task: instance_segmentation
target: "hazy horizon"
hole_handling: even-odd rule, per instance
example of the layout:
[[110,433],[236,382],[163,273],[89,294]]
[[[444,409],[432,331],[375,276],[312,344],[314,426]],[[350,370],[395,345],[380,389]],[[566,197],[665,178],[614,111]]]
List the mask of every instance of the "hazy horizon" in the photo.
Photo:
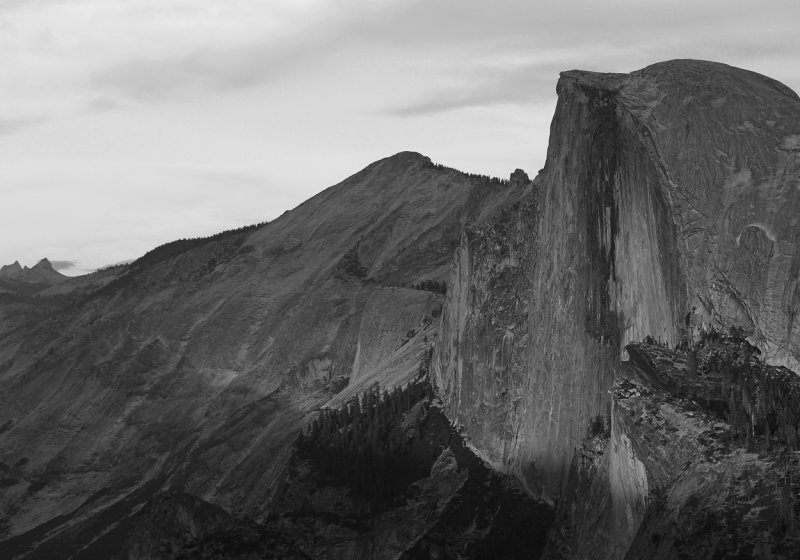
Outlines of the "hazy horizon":
[[800,9],[795,2],[664,2],[656,4],[575,1],[537,7],[530,2],[311,0],[237,1],[43,0],[36,2],[9,1],[0,5],[0,53],[3,57],[4,106],[0,111],[0,150],[4,155],[0,189],[5,201],[0,263],[32,266],[45,257],[71,275],[130,260],[163,243],[270,220],[379,159],[404,150],[418,151],[437,162],[466,171],[506,177],[517,167],[533,176],[544,163],[559,71],[576,69],[626,73],[668,59],[693,58],[718,61],[767,75],[800,91],[800,38],[796,32]]

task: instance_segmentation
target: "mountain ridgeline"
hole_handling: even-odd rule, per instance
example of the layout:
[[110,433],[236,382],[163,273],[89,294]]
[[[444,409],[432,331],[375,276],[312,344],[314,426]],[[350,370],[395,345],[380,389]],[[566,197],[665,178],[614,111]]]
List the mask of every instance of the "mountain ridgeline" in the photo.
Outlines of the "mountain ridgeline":
[[25,283],[14,264],[0,271],[0,520],[0,556],[11,558],[399,558],[796,558],[800,552],[800,335],[795,327],[800,298],[800,98],[771,78],[712,62],[675,59],[627,74],[562,72],[545,168],[532,180],[519,169],[506,180],[456,171],[409,151],[379,161],[268,223],[156,248],[136,261],[79,278]]
[[452,255],[467,224],[488,222],[536,187],[528,180],[507,184],[438,167],[419,154],[404,152],[375,163],[273,221],[252,230],[168,245],[129,265],[107,269],[60,290],[79,290],[82,296],[61,309],[43,309],[39,301],[16,301],[0,310],[15,323],[4,321],[0,360],[2,451],[0,458],[0,557],[42,558],[91,556],[90,543],[104,546],[104,556],[124,555],[124,532],[135,513],[168,490],[216,505],[230,514],[262,524],[270,514],[270,504],[293,453],[293,446],[301,427],[344,390],[356,393],[377,383],[390,391],[415,379],[436,337]]

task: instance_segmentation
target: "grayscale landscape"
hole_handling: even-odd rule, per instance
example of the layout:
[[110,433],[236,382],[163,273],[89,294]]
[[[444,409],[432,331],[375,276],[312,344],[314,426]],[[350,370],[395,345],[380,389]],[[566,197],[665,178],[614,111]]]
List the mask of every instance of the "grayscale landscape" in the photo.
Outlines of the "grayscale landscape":
[[772,77],[719,62],[680,57],[624,73],[561,69],[549,86],[557,93],[542,169],[510,169],[502,176],[459,170],[422,153],[404,150],[378,160],[281,214],[203,235],[184,235],[87,273],[66,275],[80,266],[59,253],[26,265],[13,260],[0,267],[0,558],[33,560],[300,559],[793,559],[800,555],[800,327],[800,174],[800,96]]

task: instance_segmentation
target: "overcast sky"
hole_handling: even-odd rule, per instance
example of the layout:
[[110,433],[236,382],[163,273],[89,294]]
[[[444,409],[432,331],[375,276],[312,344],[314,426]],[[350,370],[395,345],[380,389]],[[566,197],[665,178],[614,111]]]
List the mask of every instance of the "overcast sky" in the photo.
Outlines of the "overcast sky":
[[159,244],[182,237],[200,236],[273,218],[378,159],[406,149],[421,152],[438,162],[467,171],[505,176],[519,166],[533,175],[543,165],[559,70],[572,69],[625,72],[674,57],[714,60],[764,73],[800,91],[800,7],[798,0],[746,2],[731,0],[645,1],[305,0],[0,0],[0,265],[18,260],[29,267],[43,257],[59,262],[63,273],[74,274],[137,257]]

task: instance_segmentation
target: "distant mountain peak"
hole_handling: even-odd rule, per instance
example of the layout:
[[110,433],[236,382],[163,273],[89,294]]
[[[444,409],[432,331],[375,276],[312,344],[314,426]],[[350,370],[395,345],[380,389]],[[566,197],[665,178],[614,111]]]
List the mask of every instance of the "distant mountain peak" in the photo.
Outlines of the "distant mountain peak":
[[405,160],[411,160],[430,161],[430,158],[418,152],[412,151],[401,151],[391,156],[386,159]]
[[0,278],[4,278],[21,282],[32,284],[55,284],[63,281],[68,278],[54,269],[51,262],[47,258],[43,258],[37,264],[30,268],[22,265],[17,261],[9,265],[5,265],[0,268]]
[[377,164],[388,164],[394,167],[410,167],[416,165],[430,165],[432,162],[430,158],[414,151],[402,151],[390,156],[375,162]]
[[43,258],[31,269],[50,270],[54,270],[54,269],[51,262],[47,258]]
[[17,275],[23,271],[23,268],[17,260],[14,263],[0,267],[0,278],[11,278]]

